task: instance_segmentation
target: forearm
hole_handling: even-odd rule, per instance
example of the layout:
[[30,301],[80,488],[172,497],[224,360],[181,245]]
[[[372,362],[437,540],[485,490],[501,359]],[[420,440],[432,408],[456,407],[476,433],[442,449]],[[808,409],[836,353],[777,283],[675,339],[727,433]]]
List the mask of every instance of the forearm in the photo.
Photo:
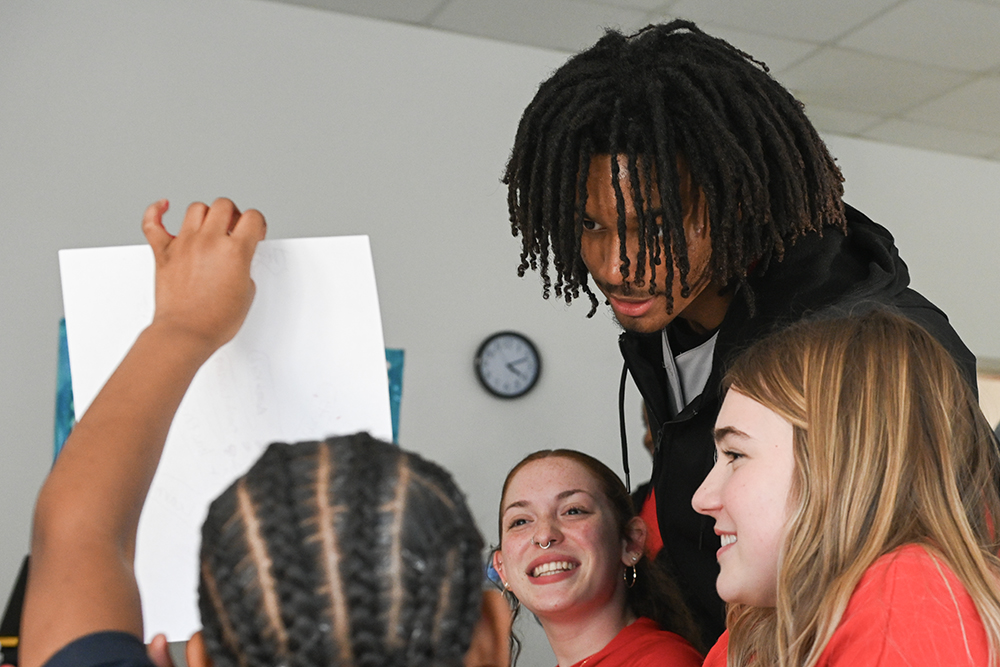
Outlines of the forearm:
[[[96,530],[131,541],[148,488],[156,469],[165,439],[175,412],[195,373],[214,350],[209,344],[166,326],[154,324],[140,334],[132,348],[74,429],[41,492],[36,510],[36,532],[69,523],[66,528],[90,534]],[[76,515],[70,520],[62,520],[66,514]]]
[[[142,623],[132,565],[138,520],[174,414],[195,373],[213,351],[212,345],[168,326],[154,324],[145,330],[74,429],[38,498],[32,537],[32,593],[26,601],[24,634],[29,638],[61,635],[59,616],[32,613],[32,604],[47,606],[59,604],[52,596],[79,589],[80,597],[94,599],[93,620],[98,627],[142,634]],[[48,657],[31,653],[36,644],[27,642],[23,664],[37,664]],[[46,627],[32,627],[34,619],[42,619]]]
[[239,212],[229,200],[219,199],[210,208],[198,203],[190,206],[176,238],[165,230],[160,219],[169,206],[164,199],[148,207],[142,225],[156,262],[156,310],[153,323],[141,333],[127,355],[72,432],[38,499],[32,539],[32,557],[22,621],[21,665],[36,667],[72,640],[98,630],[119,630],[142,635],[141,607],[133,567],[136,533],[141,512],[175,412],[196,372],[212,353],[236,334],[253,300],[254,286],[248,271],[257,242],[265,236],[266,224],[258,211]]

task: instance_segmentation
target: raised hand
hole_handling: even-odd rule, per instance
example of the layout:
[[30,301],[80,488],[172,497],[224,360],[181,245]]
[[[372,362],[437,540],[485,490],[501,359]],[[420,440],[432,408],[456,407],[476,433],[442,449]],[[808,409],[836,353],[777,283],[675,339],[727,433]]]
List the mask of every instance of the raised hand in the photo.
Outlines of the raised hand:
[[179,232],[175,237],[167,232],[161,218],[169,205],[165,199],[148,206],[143,218],[143,231],[153,251],[156,265],[156,306],[153,325],[166,327],[176,334],[192,336],[205,342],[213,351],[235,335],[249,310],[255,289],[249,274],[249,268],[257,243],[265,237],[266,225],[263,217],[256,209],[241,213],[229,199],[219,198],[209,207],[201,203],[190,204]]

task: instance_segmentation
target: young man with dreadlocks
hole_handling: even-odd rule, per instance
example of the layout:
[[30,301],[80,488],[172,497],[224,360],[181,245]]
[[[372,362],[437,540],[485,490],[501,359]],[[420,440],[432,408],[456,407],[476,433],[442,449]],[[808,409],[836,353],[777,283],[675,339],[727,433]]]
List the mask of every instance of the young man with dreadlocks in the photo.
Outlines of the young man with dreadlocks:
[[714,462],[713,425],[719,409],[719,382],[732,355],[772,330],[828,308],[855,309],[889,305],[931,331],[955,357],[969,383],[975,388],[975,359],[936,307],[908,287],[908,273],[888,232],[842,201],[842,174],[797,100],[768,74],[767,67],[722,40],[709,36],[687,21],[646,27],[630,37],[611,30],[590,49],[572,58],[543,83],[522,117],[505,175],[513,233],[523,238],[519,275],[531,268],[541,272],[544,298],[552,292],[569,302],[585,294],[594,315],[599,303],[589,279],[605,297],[624,331],[619,340],[625,364],[644,398],[656,442],[651,492],[644,514],[663,539],[660,555],[674,571],[710,645],[724,628],[724,606],[716,592],[718,538],[711,521],[693,511],[690,498]]

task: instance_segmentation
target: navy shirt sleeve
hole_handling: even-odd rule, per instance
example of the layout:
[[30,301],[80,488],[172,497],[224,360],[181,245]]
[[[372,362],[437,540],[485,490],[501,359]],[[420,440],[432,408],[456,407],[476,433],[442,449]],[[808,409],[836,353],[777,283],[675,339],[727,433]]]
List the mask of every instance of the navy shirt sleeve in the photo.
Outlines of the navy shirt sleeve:
[[147,655],[145,646],[139,638],[128,633],[117,631],[105,631],[84,636],[66,645],[48,660],[44,667],[155,667]]

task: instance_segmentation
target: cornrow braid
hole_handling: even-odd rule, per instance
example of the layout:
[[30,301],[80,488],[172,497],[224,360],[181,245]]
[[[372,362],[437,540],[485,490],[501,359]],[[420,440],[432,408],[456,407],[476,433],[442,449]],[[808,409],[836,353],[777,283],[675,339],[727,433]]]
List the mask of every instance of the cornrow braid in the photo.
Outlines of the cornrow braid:
[[217,667],[326,667],[417,667],[462,664],[478,614],[483,577],[481,554],[483,542],[460,491],[446,470],[419,457],[363,433],[316,442],[271,444],[255,465],[213,502],[202,529],[200,603],[206,646]]
[[[749,270],[763,270],[802,234],[832,227],[846,230],[841,172],[804,112],[803,105],[771,77],[766,66],[724,41],[706,34],[689,21],[676,20],[666,24],[651,25],[630,36],[610,29],[594,46],[574,56],[543,83],[522,116],[504,176],[513,235],[523,237],[518,275],[529,269],[540,271],[545,299],[553,292],[569,303],[583,292],[591,301],[590,317],[599,305],[580,254],[580,237],[587,195],[586,186],[592,156],[599,154],[623,156],[638,222],[638,249],[634,268],[626,252],[625,202],[618,176],[618,160],[611,160],[623,275],[642,285],[648,268],[651,294],[659,265],[669,283],[678,280],[685,299],[691,289],[683,220],[686,194],[702,191],[706,199],[711,243],[710,278],[721,285],[740,286],[752,308],[753,296],[745,284]],[[691,183],[681,183],[678,162],[683,159]],[[672,290],[666,291],[668,313],[673,309]],[[554,287],[549,274],[550,266],[556,271]]]

